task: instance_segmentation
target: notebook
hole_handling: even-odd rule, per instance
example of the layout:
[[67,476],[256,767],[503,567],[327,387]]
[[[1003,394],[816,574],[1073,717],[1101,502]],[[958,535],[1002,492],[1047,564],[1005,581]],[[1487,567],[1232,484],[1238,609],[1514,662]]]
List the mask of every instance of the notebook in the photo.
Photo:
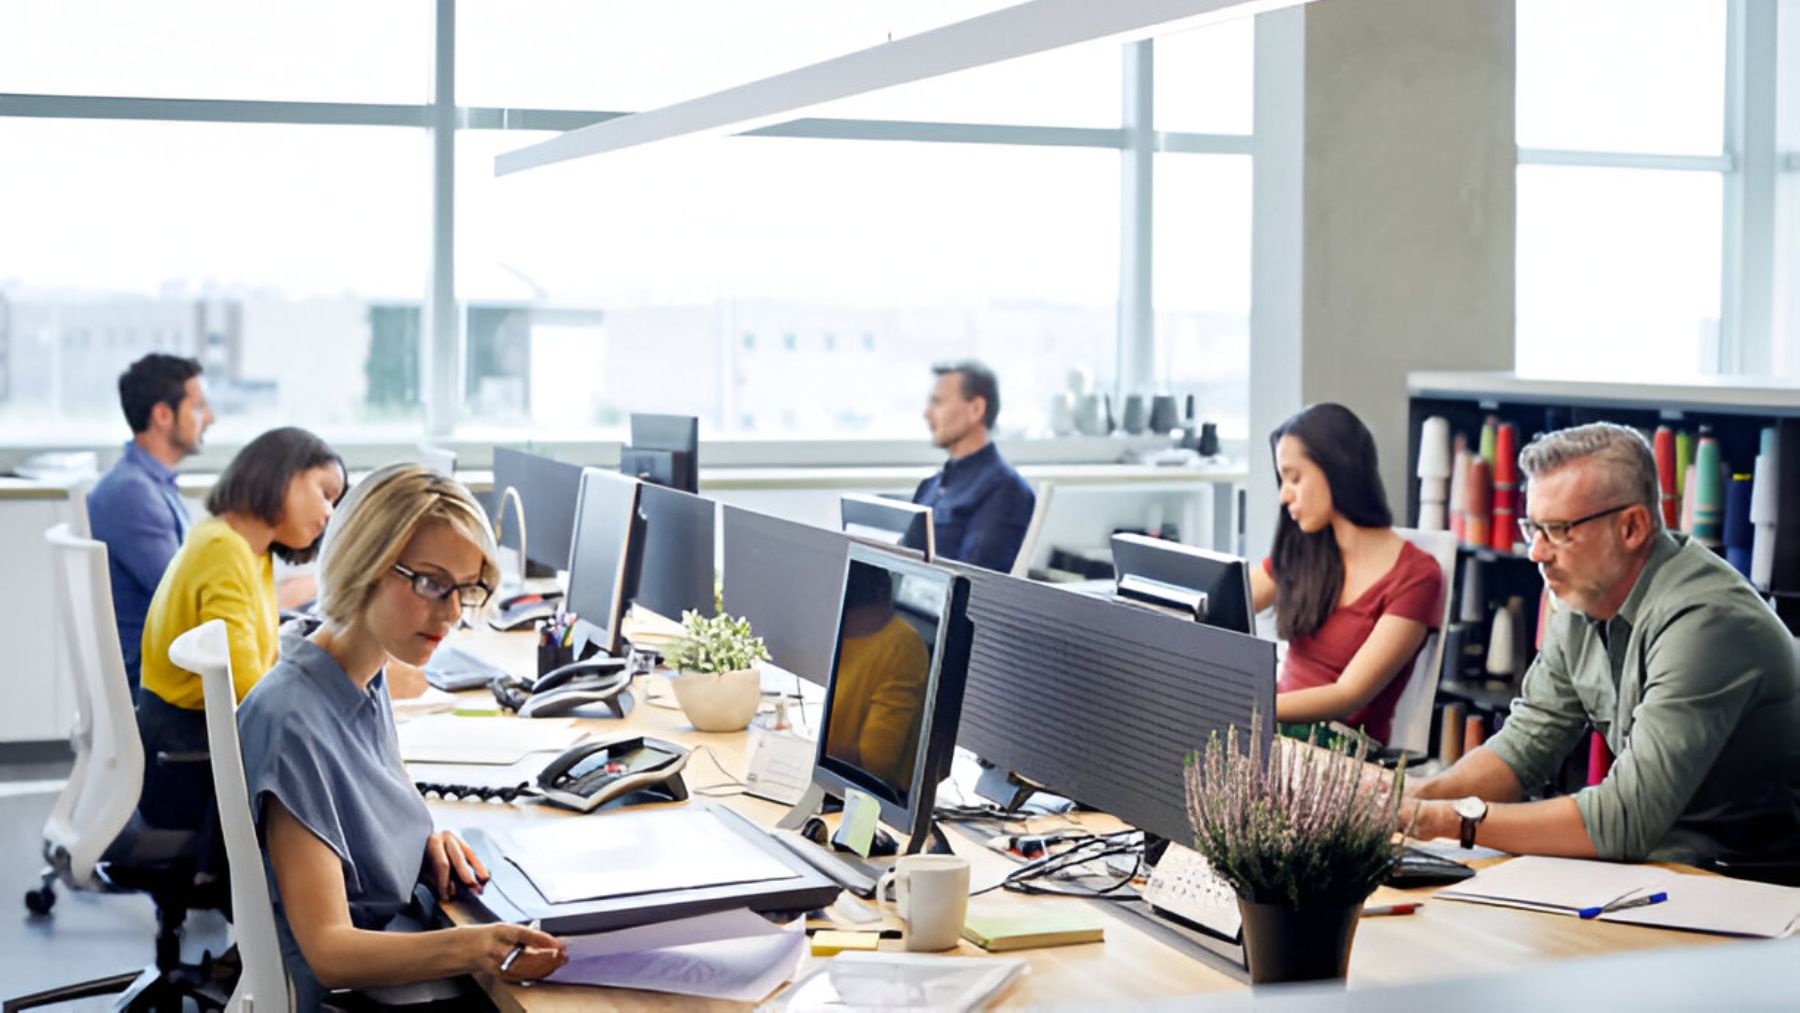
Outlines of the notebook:
[[1103,941],[1103,922],[1098,913],[1084,906],[1056,905],[1047,910],[1033,911],[969,912],[965,920],[963,937],[988,951],[996,952]]
[[1661,903],[1602,913],[1599,919],[1656,927],[1750,937],[1777,938],[1794,934],[1800,927],[1800,889],[1713,876],[1679,875],[1669,877],[1662,883],[1668,899]]
[[1437,891],[1437,898],[1516,907],[1591,917],[1624,900],[1661,889],[1678,874],[1652,866],[1525,855],[1479,871],[1475,876]]

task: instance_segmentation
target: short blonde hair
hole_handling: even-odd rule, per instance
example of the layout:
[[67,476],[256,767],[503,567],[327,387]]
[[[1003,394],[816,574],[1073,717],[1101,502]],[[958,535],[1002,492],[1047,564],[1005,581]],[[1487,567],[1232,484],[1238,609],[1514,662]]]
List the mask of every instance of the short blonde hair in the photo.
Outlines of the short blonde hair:
[[373,598],[379,583],[390,571],[413,536],[428,523],[443,523],[469,540],[484,555],[480,580],[493,589],[500,583],[497,553],[490,523],[483,509],[462,484],[422,464],[411,463],[386,466],[363,479],[346,497],[329,522],[320,555],[320,611],[329,622],[348,625],[364,612]]

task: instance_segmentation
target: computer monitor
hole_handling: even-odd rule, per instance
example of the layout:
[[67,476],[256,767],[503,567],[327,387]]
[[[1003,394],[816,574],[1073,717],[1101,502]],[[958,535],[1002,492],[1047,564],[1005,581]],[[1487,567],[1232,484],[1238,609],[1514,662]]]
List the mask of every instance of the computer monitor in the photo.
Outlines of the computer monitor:
[[753,632],[764,640],[772,664],[822,687],[828,682],[835,645],[833,638],[845,563],[852,539],[840,532],[774,517],[728,504],[720,506],[723,547],[723,607],[728,614],[749,619]]
[[698,418],[683,416],[633,413],[630,417],[630,444],[621,449],[620,472],[643,481],[691,493],[698,493]]
[[840,497],[841,528],[844,532],[858,538],[917,551],[927,563],[935,558],[935,543],[932,511],[929,506],[881,497],[856,494],[846,494]]
[[1247,562],[1241,558],[1169,541],[1132,534],[1115,534],[1111,540],[1118,595],[1121,599],[1160,608],[1215,627],[1242,633],[1254,633],[1254,617]]
[[671,620],[679,620],[685,610],[693,610],[710,617],[715,611],[715,525],[717,505],[713,500],[646,483],[640,487],[640,511],[646,521],[643,560],[634,604]]
[[[523,551],[527,559],[554,570],[570,569],[572,535],[583,469],[579,466],[504,447],[495,447],[493,462],[494,515],[501,546]],[[515,490],[522,522],[509,522],[506,489]]]
[[[1205,747],[1210,735],[1238,726],[1243,743],[1259,713],[1264,757],[1274,725],[1275,643],[1098,597],[961,564],[942,564],[970,581],[968,615],[975,629],[957,742],[993,766],[1022,780],[1103,810],[1137,828],[1166,839],[1185,840],[1189,836],[1183,771],[1189,756]],[[1001,802],[1018,801],[1013,790]]]
[[905,853],[920,851],[931,835],[936,786],[949,773],[961,709],[971,633],[966,614],[969,581],[944,569],[900,557],[873,547],[854,545],[848,549],[836,614],[833,655],[810,790],[784,824],[811,816],[825,795],[842,799],[853,788],[879,801],[882,821],[911,835]]
[[576,646],[596,645],[605,654],[616,656],[622,651],[622,614],[635,591],[642,555],[644,522],[639,509],[640,482],[620,475],[591,468],[584,469],[580,483],[565,609],[577,617],[576,634],[584,642]]

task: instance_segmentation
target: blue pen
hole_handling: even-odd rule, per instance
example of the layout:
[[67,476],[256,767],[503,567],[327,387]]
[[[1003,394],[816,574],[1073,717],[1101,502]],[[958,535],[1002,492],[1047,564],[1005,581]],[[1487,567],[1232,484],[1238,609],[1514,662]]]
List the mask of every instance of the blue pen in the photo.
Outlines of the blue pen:
[[1629,899],[1598,907],[1582,908],[1578,913],[1582,919],[1594,919],[1603,914],[1661,903],[1669,899],[1666,891],[1659,891],[1648,895]]

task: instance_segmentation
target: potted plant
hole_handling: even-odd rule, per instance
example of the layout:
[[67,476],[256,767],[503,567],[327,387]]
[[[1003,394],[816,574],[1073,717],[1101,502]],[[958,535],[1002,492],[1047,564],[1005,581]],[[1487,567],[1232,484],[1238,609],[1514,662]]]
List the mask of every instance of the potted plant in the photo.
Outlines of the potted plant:
[[677,673],[671,678],[676,698],[685,716],[697,730],[707,732],[739,731],[748,725],[760,701],[760,677],[754,663],[769,656],[761,638],[753,635],[749,621],[720,613],[710,618],[690,609],[683,613],[681,632],[664,652],[665,665]]
[[1261,755],[1260,718],[1253,724],[1249,751],[1240,750],[1236,726],[1222,739],[1215,731],[1201,757],[1191,757],[1186,771],[1187,803],[1197,850],[1237,893],[1247,961],[1253,983],[1344,978],[1362,904],[1388,874],[1404,847],[1397,834],[1404,771],[1392,779],[1364,777],[1366,743],[1329,749],[1277,738],[1268,758]]

